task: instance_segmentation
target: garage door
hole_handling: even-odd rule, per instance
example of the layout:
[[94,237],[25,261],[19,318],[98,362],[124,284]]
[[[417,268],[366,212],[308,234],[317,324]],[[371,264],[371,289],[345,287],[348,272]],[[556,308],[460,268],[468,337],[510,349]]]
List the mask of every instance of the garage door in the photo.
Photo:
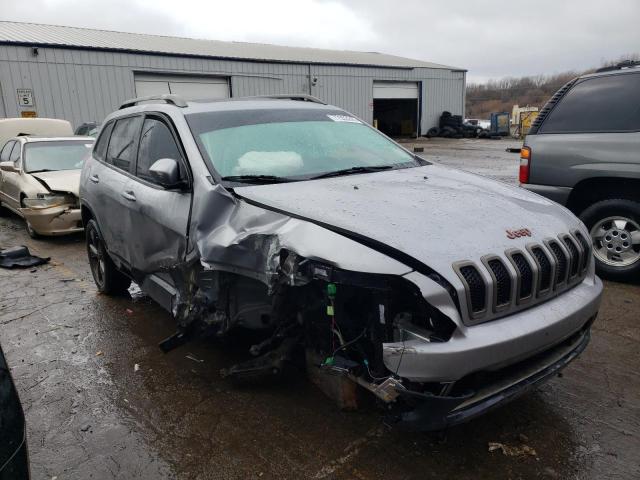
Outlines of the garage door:
[[228,78],[219,77],[174,76],[164,75],[135,74],[135,80],[136,96],[140,97],[145,96],[165,94],[177,94],[189,100],[229,98],[230,94]]
[[373,86],[373,99],[419,99],[419,90],[417,82],[394,82],[374,81]]

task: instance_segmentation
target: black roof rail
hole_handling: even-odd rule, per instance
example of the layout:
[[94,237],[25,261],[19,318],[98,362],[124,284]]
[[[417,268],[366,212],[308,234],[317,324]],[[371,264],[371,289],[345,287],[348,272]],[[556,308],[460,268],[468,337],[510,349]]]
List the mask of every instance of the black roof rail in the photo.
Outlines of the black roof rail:
[[187,102],[180,96],[173,94],[164,94],[160,95],[155,95],[135,98],[127,100],[120,105],[119,109],[123,109],[129,107],[145,102],[161,101],[181,108],[184,108],[188,106]]
[[595,72],[597,73],[611,71],[640,66],[640,61],[624,60],[614,65],[598,68]]
[[318,98],[314,96],[306,94],[278,94],[274,95],[260,95],[256,96],[239,98],[240,99],[245,99],[249,100],[254,99],[285,99],[299,101],[304,101],[326,105],[327,104]]

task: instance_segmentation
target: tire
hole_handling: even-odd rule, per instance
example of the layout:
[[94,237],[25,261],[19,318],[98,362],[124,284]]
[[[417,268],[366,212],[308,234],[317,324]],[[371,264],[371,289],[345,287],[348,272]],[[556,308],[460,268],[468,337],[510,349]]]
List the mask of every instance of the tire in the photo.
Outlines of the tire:
[[27,232],[32,239],[37,239],[41,237],[41,235],[36,232],[33,228],[29,221],[25,219],[26,224],[26,228]]
[[437,137],[440,133],[440,129],[437,127],[432,127],[427,131],[426,136],[428,138]]
[[[32,239],[37,239],[41,237],[33,228],[29,221],[25,218],[24,219],[25,223],[27,232]],[[25,208],[24,200],[27,196],[25,194],[21,193],[20,198],[20,203],[21,207]]]
[[608,199],[596,203],[587,208],[580,214],[580,218],[586,225],[591,235],[597,273],[604,278],[619,281],[628,281],[640,279],[640,202],[624,199]]
[[107,295],[120,295],[126,292],[132,282],[129,278],[117,269],[106,250],[97,225],[94,219],[90,219],[85,228],[86,235],[87,251],[90,268],[95,283],[99,291]]

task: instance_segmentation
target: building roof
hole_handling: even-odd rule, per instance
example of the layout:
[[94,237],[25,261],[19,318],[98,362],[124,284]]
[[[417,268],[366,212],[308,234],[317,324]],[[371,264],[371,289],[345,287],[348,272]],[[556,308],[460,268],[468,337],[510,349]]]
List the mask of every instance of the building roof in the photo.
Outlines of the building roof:
[[19,44],[24,45],[69,47],[147,53],[262,61],[327,64],[371,66],[402,68],[426,68],[463,70],[458,68],[429,62],[380,53],[293,47],[254,43],[221,41],[131,33],[72,27],[16,22],[0,21],[0,44]]

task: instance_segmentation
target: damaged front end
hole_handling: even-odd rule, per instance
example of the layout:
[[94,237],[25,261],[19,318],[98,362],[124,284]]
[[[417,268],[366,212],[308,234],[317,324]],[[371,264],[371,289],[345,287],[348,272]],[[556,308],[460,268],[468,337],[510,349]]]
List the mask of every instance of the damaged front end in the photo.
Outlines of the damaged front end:
[[43,235],[60,235],[70,233],[79,232],[83,230],[81,215],[78,198],[77,196],[69,193],[59,192],[53,191],[45,194],[39,193],[36,197],[23,199],[20,211],[30,227],[35,233]]
[[[310,378],[343,409],[358,408],[360,392],[366,391],[375,397],[385,413],[386,423],[413,430],[438,430],[467,420],[511,399],[560,370],[584,349],[589,339],[589,328],[598,310],[600,283],[588,280],[562,296],[549,300],[550,308],[538,306],[519,313],[517,329],[508,317],[470,327],[463,322],[457,292],[449,282],[418,261],[410,265],[394,252],[322,225],[253,204],[222,191],[215,185],[208,196],[195,204],[185,262],[150,266],[158,274],[135,276],[144,290],[171,311],[179,324],[177,333],[160,344],[166,352],[197,335],[225,336],[236,328],[258,332],[259,338],[249,349],[249,360],[222,370],[223,376],[235,379],[275,378],[291,368],[305,369]],[[154,294],[160,287],[172,293],[167,301]],[[206,211],[218,211],[215,225]]]

